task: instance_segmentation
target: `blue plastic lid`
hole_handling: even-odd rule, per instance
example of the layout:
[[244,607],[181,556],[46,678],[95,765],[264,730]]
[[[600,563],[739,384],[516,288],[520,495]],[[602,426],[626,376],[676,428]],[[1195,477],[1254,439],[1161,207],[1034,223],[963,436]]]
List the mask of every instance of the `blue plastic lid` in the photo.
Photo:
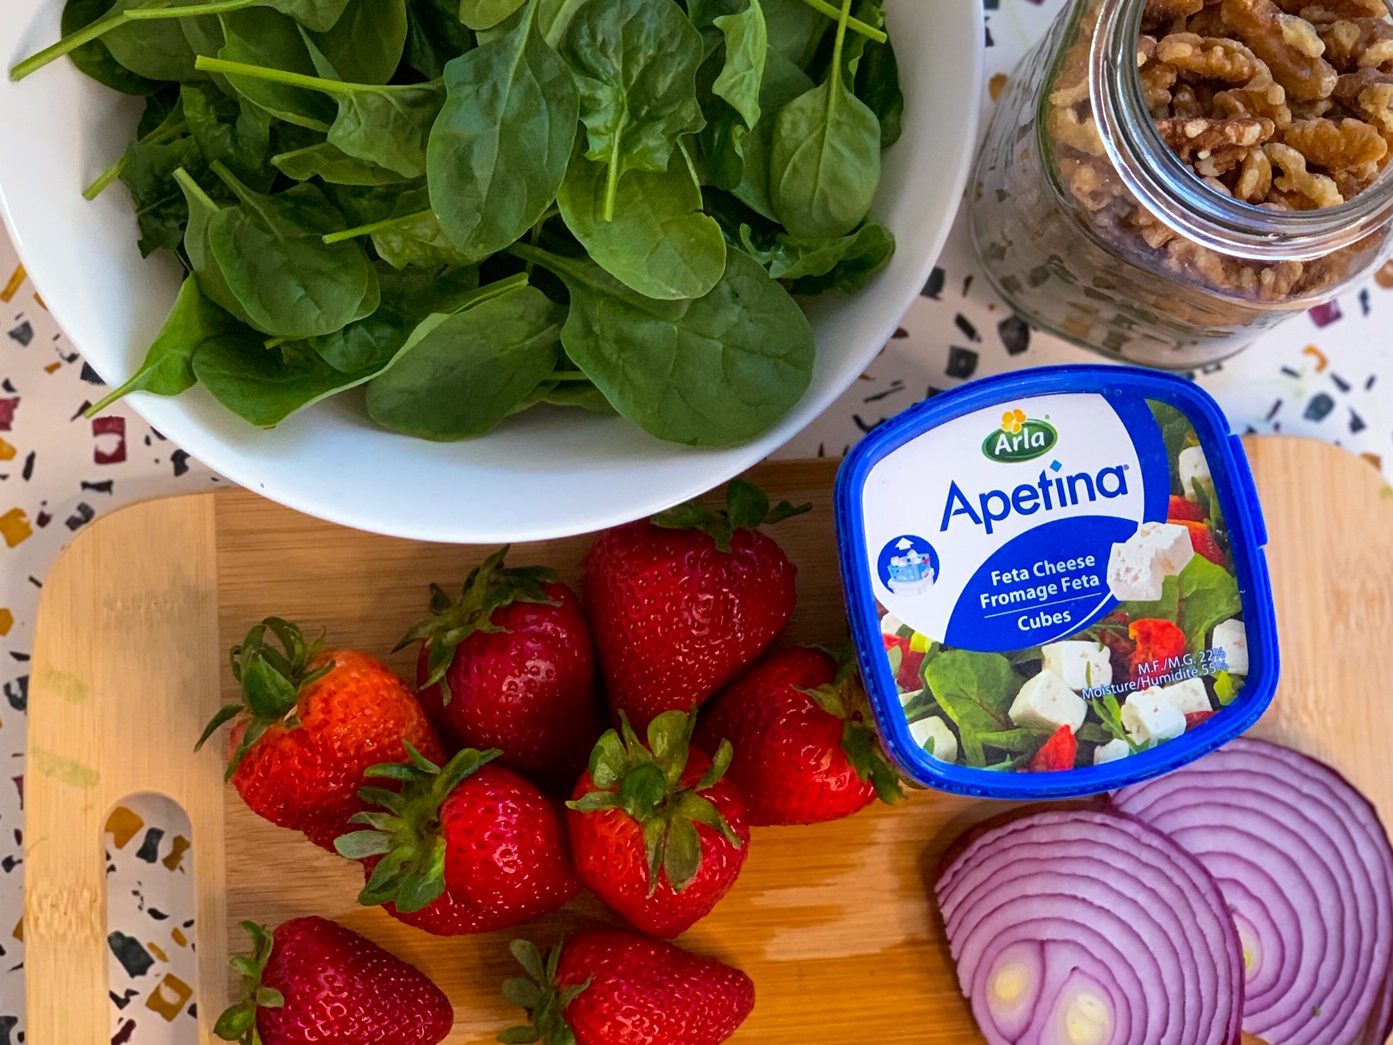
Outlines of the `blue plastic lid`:
[[966,795],[1006,798],[1064,797],[1102,792],[1169,771],[1206,753],[1253,725],[1271,701],[1280,669],[1277,636],[1265,555],[1266,529],[1243,447],[1212,397],[1185,379],[1144,369],[1065,365],[979,380],[920,404],[873,431],[846,459],[837,478],[836,503],[841,560],[852,630],[871,701],[888,751],[907,776],[922,784]]

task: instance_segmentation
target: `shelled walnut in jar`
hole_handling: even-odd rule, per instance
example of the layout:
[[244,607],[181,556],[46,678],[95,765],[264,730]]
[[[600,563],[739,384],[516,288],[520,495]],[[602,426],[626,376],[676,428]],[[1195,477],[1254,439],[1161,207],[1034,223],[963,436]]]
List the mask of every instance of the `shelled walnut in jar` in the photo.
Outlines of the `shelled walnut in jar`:
[[1019,68],[998,107],[978,162],[970,228],[992,281],[1026,318],[1080,343],[1152,365],[1186,368],[1213,362],[1244,346],[1258,332],[1332,295],[1379,260],[1393,216],[1393,124],[1393,17],[1385,0],[1076,0]]

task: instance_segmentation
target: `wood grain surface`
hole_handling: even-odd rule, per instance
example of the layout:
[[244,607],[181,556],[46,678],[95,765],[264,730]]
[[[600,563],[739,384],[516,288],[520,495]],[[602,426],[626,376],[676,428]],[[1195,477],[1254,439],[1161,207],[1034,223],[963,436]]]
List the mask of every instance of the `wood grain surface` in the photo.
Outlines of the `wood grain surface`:
[[[253,622],[273,612],[328,631],[331,643],[371,649],[408,674],[411,654],[387,656],[392,644],[422,609],[431,580],[453,588],[489,550],[412,543],[331,527],[236,490],[134,507],[95,524],[77,540],[45,586],[31,687],[27,838],[30,1042],[103,1042],[107,1021],[100,829],[107,809],[130,791],[159,790],[183,803],[195,827],[205,1037],[225,993],[223,929],[247,917],[271,923],[310,912],[338,918],[427,970],[453,999],[458,1020],[451,1043],[484,1043],[519,1016],[497,995],[500,980],[513,973],[505,944],[517,932],[448,940],[430,937],[353,903],[361,879],[353,867],[250,815],[220,783],[217,755],[188,756],[200,720],[233,688],[223,653]],[[1006,807],[927,792],[894,809],[878,809],[830,826],[756,830],[742,880],[714,914],[684,937],[682,944],[741,966],[756,979],[759,1004],[735,1041],[835,1045],[858,1042],[946,1045],[980,1040],[956,984],[928,892],[940,852],[963,828]],[[1284,682],[1260,732],[1327,759],[1346,772],[1393,818],[1393,773],[1387,753],[1393,710],[1384,693],[1378,653],[1393,634],[1393,504],[1374,468],[1322,443],[1266,438],[1249,445],[1266,509],[1283,647]],[[846,633],[831,514],[831,462],[764,465],[755,475],[774,496],[814,502],[814,512],[780,525],[777,535],[799,567],[800,610],[787,639],[838,642]],[[515,547],[510,562],[547,562],[574,581],[587,539]],[[572,926],[606,918],[593,899],[581,899],[569,911],[526,927],[524,934],[544,945]]]

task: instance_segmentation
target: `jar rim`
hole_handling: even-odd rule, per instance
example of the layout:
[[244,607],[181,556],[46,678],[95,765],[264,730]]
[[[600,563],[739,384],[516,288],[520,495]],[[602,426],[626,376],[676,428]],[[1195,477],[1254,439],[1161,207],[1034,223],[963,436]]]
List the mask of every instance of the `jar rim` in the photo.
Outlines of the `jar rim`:
[[[1373,184],[1349,200],[1335,206],[1307,211],[1280,211],[1247,203],[1215,190],[1182,161],[1161,136],[1146,104],[1136,54],[1146,0],[1100,0],[1099,22],[1091,43],[1089,76],[1094,118],[1107,155],[1125,185],[1156,218],[1180,235],[1224,254],[1259,260],[1313,260],[1354,244],[1393,221],[1393,161],[1388,164]],[[1393,0],[1385,1],[1393,14]]]

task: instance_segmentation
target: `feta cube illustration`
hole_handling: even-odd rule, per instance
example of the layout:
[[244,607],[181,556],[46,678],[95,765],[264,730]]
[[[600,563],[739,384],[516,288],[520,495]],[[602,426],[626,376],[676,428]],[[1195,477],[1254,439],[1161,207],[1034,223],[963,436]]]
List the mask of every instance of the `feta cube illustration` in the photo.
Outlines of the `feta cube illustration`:
[[1188,528],[1178,524],[1146,522],[1127,541],[1113,545],[1109,559],[1107,579],[1110,592],[1120,600],[1152,601],[1162,597],[1164,578],[1179,574],[1195,555]]
[[903,626],[903,622],[892,613],[887,612],[881,619],[880,626],[882,634],[889,635],[896,635]]
[[1027,681],[1022,687],[1008,712],[1011,721],[1017,726],[1054,731],[1066,724],[1074,733],[1083,725],[1087,711],[1087,703],[1055,673],[1047,669]]
[[1112,682],[1112,665],[1109,651],[1101,643],[1085,641],[1065,641],[1043,645],[1041,649],[1043,667],[1059,676],[1069,688],[1077,692],[1089,688],[1096,688],[1108,685]]
[[1180,711],[1182,715],[1212,711],[1207,691],[1202,680],[1198,678],[1191,678],[1175,684],[1157,688],[1161,695]]
[[1231,674],[1247,676],[1249,668],[1248,650],[1245,627],[1242,621],[1232,618],[1215,626],[1212,635],[1212,647],[1224,650],[1228,670]]
[[1182,735],[1185,730],[1185,715],[1161,692],[1159,686],[1130,695],[1122,710],[1122,724],[1134,742],[1141,744],[1165,741]]
[[1212,477],[1202,447],[1195,446],[1184,449],[1178,454],[1177,467],[1185,496],[1191,500],[1196,499],[1197,491],[1196,485],[1197,481],[1210,482]]
[[1094,765],[1100,765],[1116,761],[1128,756],[1131,752],[1131,746],[1121,739],[1114,739],[1097,747],[1094,752]]
[[911,735],[918,744],[938,760],[951,763],[956,762],[958,757],[958,741],[946,723],[939,717],[930,717],[910,724]]

